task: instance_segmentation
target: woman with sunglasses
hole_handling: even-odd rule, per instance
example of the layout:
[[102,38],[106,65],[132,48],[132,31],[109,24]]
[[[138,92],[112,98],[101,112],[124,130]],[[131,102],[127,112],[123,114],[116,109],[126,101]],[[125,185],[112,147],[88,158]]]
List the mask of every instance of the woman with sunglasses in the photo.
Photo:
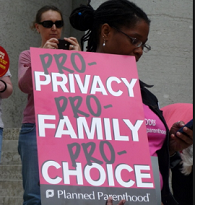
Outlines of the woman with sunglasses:
[[[109,0],[101,4],[95,11],[90,5],[83,5],[73,10],[70,16],[70,24],[76,29],[82,31],[88,31],[82,38],[82,43],[88,40],[87,51],[92,52],[126,55],[134,56],[136,61],[138,61],[144,52],[148,52],[152,49],[147,43],[150,24],[150,20],[142,9],[141,9],[133,3],[127,0]],[[175,131],[179,129],[182,125],[182,123],[175,123],[170,132],[162,114],[159,108],[157,99],[146,87],[151,87],[140,81],[140,86],[143,103],[145,119],[149,119],[156,123],[147,124],[148,139],[151,156],[157,156],[158,160],[160,175],[161,196],[163,205],[176,205],[177,203],[170,192],[169,183],[169,140],[174,141],[171,145],[170,150],[173,155],[178,150],[177,148],[188,146],[193,142],[192,137],[192,133],[190,129],[186,129],[186,133],[190,136],[187,137],[181,133],[175,138]],[[161,130],[161,132],[154,133],[152,130]],[[182,142],[183,139],[185,143]]]
[[[26,50],[21,53],[19,57],[18,72],[18,83],[20,90],[28,95],[28,101],[23,113],[23,118],[21,130],[19,136],[19,140],[18,149],[22,162],[22,174],[24,193],[23,197],[24,205],[41,205],[39,180],[38,165],[37,151],[36,136],[35,119],[34,112],[34,104],[32,83],[31,68],[30,51]],[[60,10],[54,6],[44,6],[37,12],[35,22],[34,20],[32,28],[36,30],[41,36],[41,43],[40,48],[57,49],[59,41],[63,27],[64,23],[62,14]],[[69,49],[76,50],[80,50],[80,47],[78,43],[76,38],[72,37],[68,38],[63,38],[70,43]]]

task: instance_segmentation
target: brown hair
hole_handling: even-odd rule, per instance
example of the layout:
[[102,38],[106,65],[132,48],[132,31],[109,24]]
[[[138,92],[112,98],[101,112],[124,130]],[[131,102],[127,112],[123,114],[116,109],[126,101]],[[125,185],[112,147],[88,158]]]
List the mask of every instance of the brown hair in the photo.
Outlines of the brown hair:
[[52,5],[48,5],[44,6],[40,9],[38,11],[36,15],[35,19],[30,27],[32,30],[35,30],[35,25],[36,23],[40,23],[41,22],[41,18],[43,13],[50,10],[58,12],[61,16],[61,17],[63,21],[63,16],[61,11],[56,7]]

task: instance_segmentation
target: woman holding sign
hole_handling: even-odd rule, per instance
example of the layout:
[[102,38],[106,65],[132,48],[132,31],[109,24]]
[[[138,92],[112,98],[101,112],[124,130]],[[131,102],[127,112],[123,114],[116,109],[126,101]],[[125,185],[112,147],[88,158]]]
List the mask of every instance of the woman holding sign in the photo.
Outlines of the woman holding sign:
[[[138,61],[144,52],[148,52],[152,49],[147,43],[150,24],[150,20],[147,16],[144,11],[128,0],[110,0],[103,3],[95,10],[89,5],[83,5],[75,9],[70,16],[70,22],[73,27],[81,31],[88,31],[82,38],[82,43],[88,40],[87,51],[92,52],[126,55],[135,56],[135,60]],[[173,140],[176,142],[171,144],[170,150],[172,154],[179,150],[176,148],[188,146],[192,143],[192,131],[187,128],[185,132],[190,136],[187,137],[180,133],[175,141],[175,131],[179,129],[182,125],[182,123],[175,123],[170,132],[159,108],[157,98],[147,89],[147,85],[140,80],[141,93],[143,102],[144,112],[147,128],[150,151],[150,156],[158,156],[158,161],[160,173],[161,198],[164,205],[170,204],[172,205],[177,204],[170,191],[169,186],[169,148],[168,150],[169,140]],[[156,134],[150,131],[154,129],[161,130],[162,131]]]
[[[28,99],[26,107],[23,113],[23,118],[22,125],[19,137],[19,142],[18,149],[22,162],[22,173],[24,193],[23,200],[24,198],[24,204],[34,204],[39,205],[41,204],[40,193],[39,181],[38,164],[37,152],[36,135],[35,120],[34,109],[34,103],[32,83],[31,68],[30,50],[26,50],[21,53],[19,57],[18,72],[18,83],[20,90],[28,95]],[[51,49],[59,49],[59,39],[60,39],[64,23],[62,14],[60,10],[54,6],[45,6],[38,10],[32,28],[36,30],[40,34],[41,38],[41,43],[40,48]],[[64,38],[68,45],[69,45],[69,49],[76,50],[80,50],[80,47],[78,43],[76,38],[72,37]]]

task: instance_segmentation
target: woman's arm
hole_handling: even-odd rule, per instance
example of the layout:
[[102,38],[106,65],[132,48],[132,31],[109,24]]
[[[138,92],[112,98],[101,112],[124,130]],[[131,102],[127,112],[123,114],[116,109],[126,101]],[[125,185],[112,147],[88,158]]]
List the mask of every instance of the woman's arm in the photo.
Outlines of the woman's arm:
[[33,88],[32,83],[31,66],[30,51],[28,50],[22,52],[19,57],[18,68],[18,85],[21,91],[28,94],[32,92]]
[[[13,90],[13,88],[11,80],[9,76],[4,76],[0,78],[0,98],[7,98],[12,94]],[[1,92],[2,91],[4,92]]]
[[[30,51],[28,50],[21,52],[20,56],[19,54],[18,71],[18,85],[21,91],[28,94],[32,92],[33,90],[32,79],[31,68],[31,64]],[[64,38],[64,39],[72,44],[72,49],[70,50],[74,50],[81,51],[81,49],[76,38],[72,37],[68,37],[70,38]],[[45,43],[44,48],[57,48],[57,44],[58,40],[54,38],[51,38]]]

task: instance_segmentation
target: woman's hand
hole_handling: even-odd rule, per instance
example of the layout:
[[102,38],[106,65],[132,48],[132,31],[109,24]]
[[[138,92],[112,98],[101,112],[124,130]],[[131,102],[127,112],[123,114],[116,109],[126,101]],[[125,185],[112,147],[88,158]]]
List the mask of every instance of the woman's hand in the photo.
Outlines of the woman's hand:
[[170,142],[169,146],[170,156],[174,154],[177,151],[181,151],[186,148],[193,144],[193,131],[190,129],[186,127],[183,128],[184,133],[186,133],[186,135],[181,133],[180,132],[176,133],[179,129],[185,125],[183,121],[179,121],[179,122],[174,123],[170,131]]
[[[113,202],[112,197],[109,197],[107,201],[106,200],[106,205],[113,205]],[[125,200],[121,200],[117,205],[124,205],[125,204]]]
[[70,38],[65,38],[63,39],[71,43],[70,47],[69,45],[69,50],[72,50],[81,51],[81,50],[80,46],[76,38],[74,37],[68,37]]
[[58,49],[58,42],[59,44],[58,39],[54,38],[50,38],[50,39],[46,41],[46,42],[42,48],[54,49]]
[[[64,40],[68,41],[68,42],[72,44],[69,46],[69,50],[72,50],[81,51],[81,49],[77,40],[75,37],[71,37],[67,38],[64,38]],[[59,43],[58,39],[54,38],[50,38],[52,39],[47,40],[43,47],[43,48],[54,49],[58,49],[58,43]]]

